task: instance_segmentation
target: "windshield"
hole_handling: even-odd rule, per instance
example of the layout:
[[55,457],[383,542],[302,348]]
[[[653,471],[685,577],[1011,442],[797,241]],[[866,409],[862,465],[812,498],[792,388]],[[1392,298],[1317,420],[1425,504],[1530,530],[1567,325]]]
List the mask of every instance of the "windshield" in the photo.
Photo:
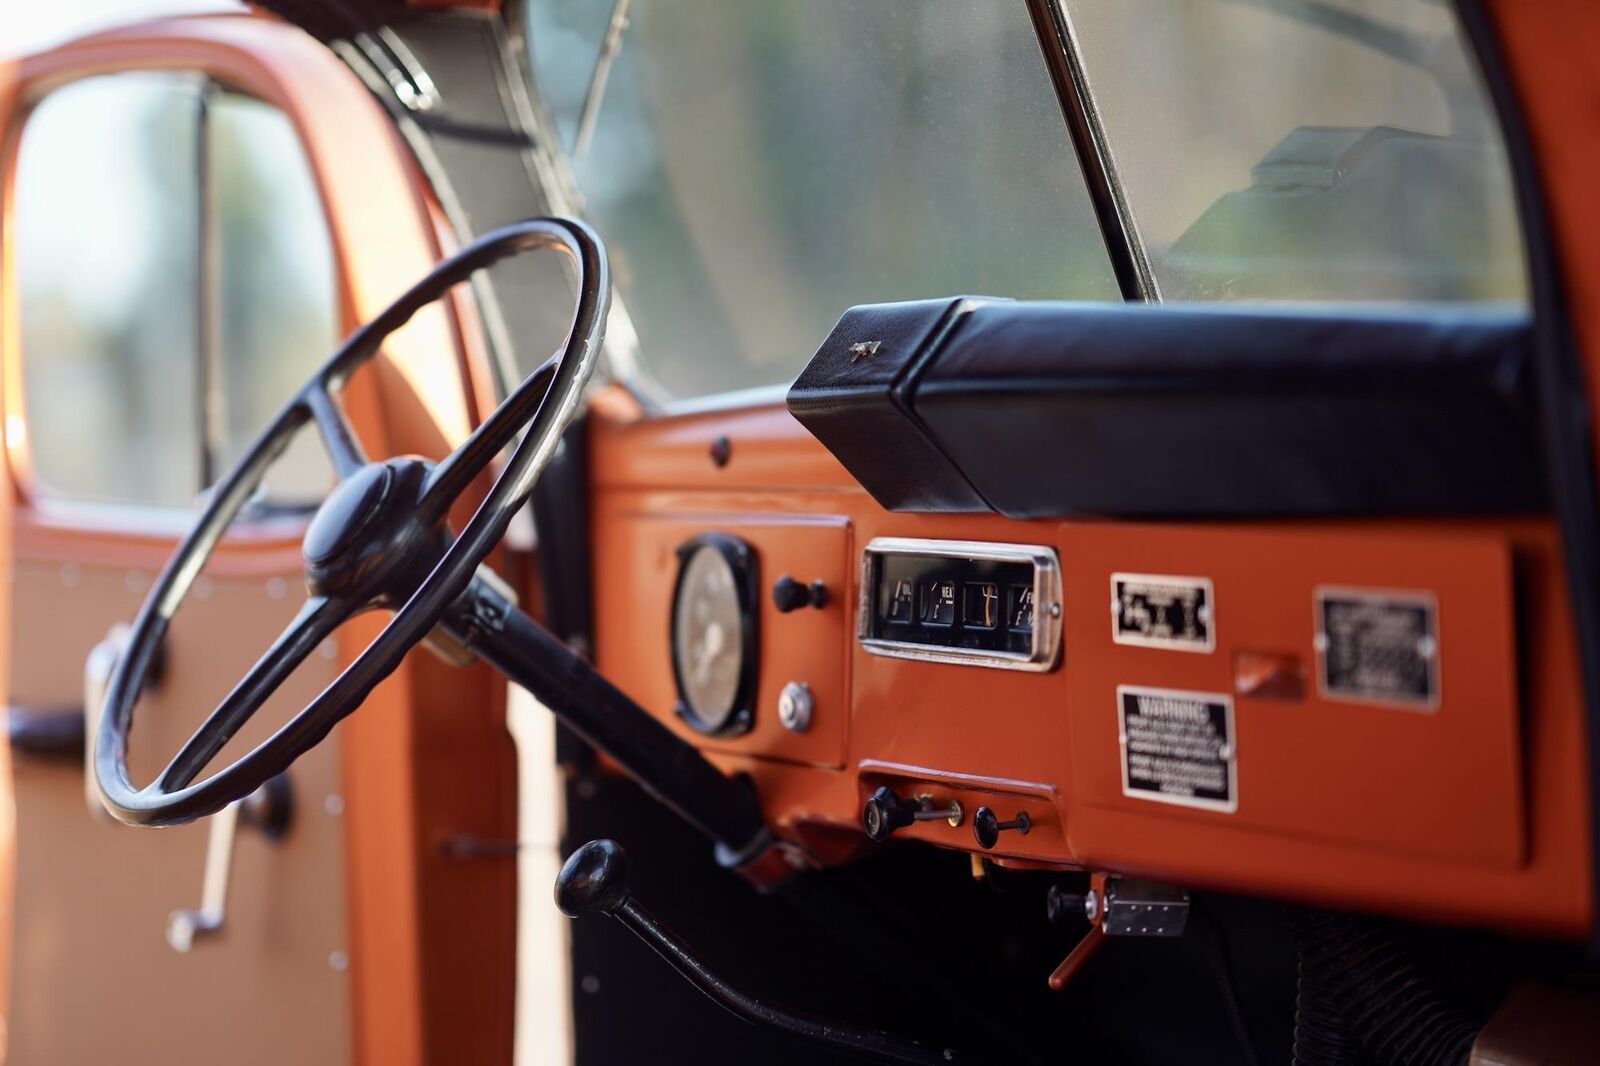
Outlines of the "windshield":
[[1118,293],[1025,4],[955,0],[797,0],[785,3],[712,0],[676,5],[647,0],[530,0],[528,34],[537,87],[569,157],[583,209],[610,247],[620,296],[635,327],[644,374],[670,398],[790,382],[843,311],[855,304],[970,294],[1020,298],[1116,299]]
[[1434,0],[1063,0],[1095,114],[1155,296],[1166,299],[1524,300],[1525,272],[1510,174],[1498,127],[1450,2]]

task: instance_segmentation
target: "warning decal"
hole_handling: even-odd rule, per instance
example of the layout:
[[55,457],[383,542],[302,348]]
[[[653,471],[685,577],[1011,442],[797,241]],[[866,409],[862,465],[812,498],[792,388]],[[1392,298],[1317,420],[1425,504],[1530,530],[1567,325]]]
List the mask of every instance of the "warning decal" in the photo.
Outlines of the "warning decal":
[[1124,796],[1231,813],[1237,809],[1237,777],[1232,700],[1231,696],[1123,685],[1117,691]]

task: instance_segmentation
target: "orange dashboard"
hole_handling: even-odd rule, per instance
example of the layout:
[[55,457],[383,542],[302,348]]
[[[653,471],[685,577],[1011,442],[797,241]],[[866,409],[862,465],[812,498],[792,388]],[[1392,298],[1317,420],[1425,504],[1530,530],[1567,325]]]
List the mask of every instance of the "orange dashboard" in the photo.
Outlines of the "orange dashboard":
[[[1591,923],[1582,711],[1555,528],[1544,520],[1431,522],[1319,521],[1228,523],[1009,520],[998,516],[897,514],[883,510],[779,404],[636,421],[599,412],[590,420],[596,659],[604,675],[727,769],[750,774],[771,824],[827,864],[873,846],[862,831],[863,804],[878,788],[961,808],[961,819],[921,819],[896,834],[1018,865],[1059,865],[1138,874],[1179,884],[1578,938]],[[863,554],[877,537],[1040,547],[1059,565],[1059,645],[1039,671],[891,656],[862,643]],[[713,532],[749,546],[756,616],[750,722],[739,734],[706,736],[681,715],[673,661],[673,605],[682,545]],[[1374,693],[1344,657],[1351,640],[1366,640],[1362,654],[1405,658],[1410,687]],[[1187,595],[1189,631],[1142,639],[1128,621]],[[828,590],[822,607],[779,612],[770,590],[784,576]],[[1008,823],[1026,813],[1029,831],[1001,830],[991,850],[980,846],[972,824],[979,806]],[[797,731],[778,710],[790,683],[805,685],[810,719]]]

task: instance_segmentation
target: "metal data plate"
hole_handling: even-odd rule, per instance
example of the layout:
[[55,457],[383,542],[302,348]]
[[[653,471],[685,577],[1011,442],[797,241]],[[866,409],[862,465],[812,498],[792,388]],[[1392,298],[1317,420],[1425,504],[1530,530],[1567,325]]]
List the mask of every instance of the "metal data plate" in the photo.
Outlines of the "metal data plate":
[[1320,694],[1326,699],[1367,703],[1421,711],[1435,711],[1440,700],[1438,617],[1437,599],[1430,592],[1321,587],[1315,589],[1315,646]]
[[917,660],[1033,671],[1050,670],[1058,660],[1061,642],[1061,576],[1055,551],[1046,546],[876,537],[863,549],[858,634],[862,645],[872,654]]
[[1117,572],[1111,575],[1113,641],[1118,644],[1183,651],[1207,653],[1215,649],[1214,602],[1213,584],[1209,578]]

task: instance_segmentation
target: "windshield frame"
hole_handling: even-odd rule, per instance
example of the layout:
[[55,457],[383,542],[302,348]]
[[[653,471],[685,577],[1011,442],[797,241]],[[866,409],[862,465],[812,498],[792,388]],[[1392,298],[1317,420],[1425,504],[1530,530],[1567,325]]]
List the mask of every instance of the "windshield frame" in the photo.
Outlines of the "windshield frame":
[[[1136,288],[1131,296],[1123,262],[1130,246],[1121,230],[1107,230],[1107,208],[1121,198],[1120,187],[1109,181],[1108,157],[1090,164],[1076,125],[1078,96],[1069,75],[1064,82],[1057,67],[1079,66],[1076,53],[1054,29],[1058,16],[1065,27],[1064,14],[1055,0],[1010,0],[1026,9],[1050,86],[1063,116],[1068,148],[1076,161],[1116,286],[1124,301],[1156,300]],[[792,382],[740,387],[687,396],[674,395],[651,373],[623,293],[614,291],[598,376],[622,386],[649,417],[688,415],[783,403]],[[502,19],[519,61],[514,65],[522,82],[520,88],[543,146],[544,167],[538,177],[552,203],[579,217],[585,217],[584,198],[573,171],[572,148],[565,144],[535,74],[529,30],[531,0],[503,0]],[[628,47],[624,30],[607,61]],[[1112,220],[1117,218],[1117,207],[1110,206]]]
[[1082,59],[1082,51],[1063,0],[1026,0],[1048,71],[1058,99],[1118,287],[1125,302],[1161,302],[1160,291],[1124,189],[1116,174],[1110,144]]

